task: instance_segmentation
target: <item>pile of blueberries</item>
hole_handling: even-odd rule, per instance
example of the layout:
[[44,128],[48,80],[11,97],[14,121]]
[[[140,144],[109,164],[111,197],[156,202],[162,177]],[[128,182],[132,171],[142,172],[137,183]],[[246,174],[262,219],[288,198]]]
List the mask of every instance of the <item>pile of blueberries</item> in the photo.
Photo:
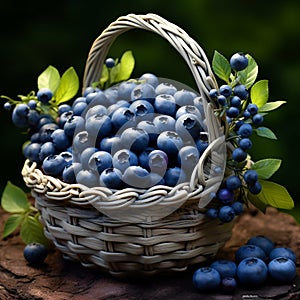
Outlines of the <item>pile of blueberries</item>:
[[276,247],[271,239],[265,236],[254,236],[248,240],[246,244],[238,248],[235,254],[235,262],[230,260],[216,260],[207,267],[202,267],[196,270],[193,275],[193,284],[199,291],[208,292],[220,290],[226,293],[233,293],[238,284],[246,288],[252,288],[257,287],[263,284],[268,280],[276,285],[281,284],[288,284],[292,282],[296,275],[296,256],[291,248],[281,247]]
[[[48,114],[41,114],[37,109],[39,101],[45,105],[50,104],[54,93],[48,89],[40,89],[37,93],[37,100],[31,100],[27,103],[20,103],[15,106],[12,113],[12,121],[17,127],[26,128],[30,135],[30,140],[24,148],[24,156],[31,161],[39,164],[45,174],[59,178],[68,183],[80,183],[89,187],[102,186],[112,189],[120,189],[125,187],[146,188],[159,184],[163,184],[172,187],[179,183],[188,181],[194,168],[208,145],[208,137],[201,98],[194,92],[186,89],[177,89],[173,83],[167,82],[160,82],[154,74],[146,73],[137,80],[129,80],[103,91],[98,88],[89,87],[85,89],[83,96],[75,99],[71,105],[63,104],[58,107],[58,115],[55,120]],[[10,109],[8,102],[4,108]]]

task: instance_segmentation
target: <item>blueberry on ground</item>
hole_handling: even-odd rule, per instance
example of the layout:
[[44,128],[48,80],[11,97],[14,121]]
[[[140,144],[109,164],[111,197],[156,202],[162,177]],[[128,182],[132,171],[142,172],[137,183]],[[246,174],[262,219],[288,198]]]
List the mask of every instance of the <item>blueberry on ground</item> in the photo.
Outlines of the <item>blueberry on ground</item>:
[[24,257],[28,262],[29,264],[33,264],[34,265],[43,263],[45,259],[47,256],[48,252],[47,248],[43,245],[39,243],[30,243],[25,246],[23,253]]

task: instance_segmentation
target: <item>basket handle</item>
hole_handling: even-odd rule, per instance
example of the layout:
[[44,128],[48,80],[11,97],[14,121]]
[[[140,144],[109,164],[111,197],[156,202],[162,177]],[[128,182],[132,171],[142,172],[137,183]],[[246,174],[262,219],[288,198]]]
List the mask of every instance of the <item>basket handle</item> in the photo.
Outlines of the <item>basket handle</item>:
[[86,63],[83,82],[83,90],[94,82],[98,81],[101,74],[102,68],[110,47],[114,40],[121,34],[132,29],[142,29],[156,33],[166,39],[182,56],[188,65],[194,77],[201,96],[209,103],[209,90],[213,88],[217,88],[217,83],[212,71],[208,60],[203,50],[187,33],[177,26],[157,15],[153,14],[140,15],[130,14],[129,15],[120,17],[114,22],[110,24],[94,42],[90,50]]

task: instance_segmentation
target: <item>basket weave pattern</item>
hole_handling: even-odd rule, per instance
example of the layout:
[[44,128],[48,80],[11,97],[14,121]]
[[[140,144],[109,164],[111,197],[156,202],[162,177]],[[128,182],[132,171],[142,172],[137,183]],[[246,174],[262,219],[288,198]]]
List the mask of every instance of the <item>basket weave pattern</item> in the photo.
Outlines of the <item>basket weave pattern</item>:
[[[120,190],[111,190],[104,187],[89,188],[80,184],[67,184],[56,178],[46,175],[38,168],[36,163],[25,162],[22,173],[26,185],[31,188],[37,207],[41,213],[41,219],[45,226],[45,234],[66,257],[81,262],[84,266],[93,267],[97,266],[117,276],[122,276],[132,272],[152,275],[164,271],[183,271],[191,264],[202,262],[214,256],[219,249],[230,238],[232,223],[222,224],[217,221],[205,218],[204,209],[211,200],[210,194],[217,191],[223,179],[226,162],[226,149],[224,129],[214,114],[214,107],[209,101],[209,90],[218,87],[204,52],[199,45],[177,26],[156,15],[136,15],[130,14],[115,21],[97,38],[92,46],[88,57],[84,76],[83,89],[99,79],[102,66],[111,45],[117,36],[131,29],[141,29],[154,32],[168,41],[180,54],[189,66],[198,87],[205,113],[205,119],[208,131],[209,146],[201,157],[192,174],[190,182],[181,183],[174,187],[158,185],[146,190],[131,188]],[[213,170],[218,166],[223,171],[218,173]]]

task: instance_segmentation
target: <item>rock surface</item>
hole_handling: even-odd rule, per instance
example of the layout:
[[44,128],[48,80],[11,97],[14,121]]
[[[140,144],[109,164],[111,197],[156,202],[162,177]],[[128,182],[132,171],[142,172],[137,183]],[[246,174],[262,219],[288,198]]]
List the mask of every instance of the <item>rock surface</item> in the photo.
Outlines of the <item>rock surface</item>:
[[[240,287],[231,295],[220,293],[201,294],[193,287],[191,279],[193,272],[197,266],[193,266],[185,272],[177,274],[157,277],[145,280],[119,280],[95,270],[84,268],[78,263],[64,261],[57,250],[51,251],[43,265],[37,268],[28,265],[23,257],[23,251],[24,245],[17,235],[0,241],[0,299],[25,299],[62,300],[117,299],[121,300],[146,299],[183,299],[187,300],[196,299],[218,299],[222,300],[233,299],[300,299],[300,273],[298,269],[298,276],[292,284],[279,286],[269,283],[255,290],[246,290]],[[291,247],[295,251],[298,258],[300,257],[300,228],[292,217],[271,208],[264,215],[256,210],[250,210],[237,220],[232,233],[232,237],[218,255],[218,258],[233,259],[235,250],[252,236],[260,234],[268,236],[279,246]],[[2,232],[4,222],[8,215],[0,211],[0,227]]]

